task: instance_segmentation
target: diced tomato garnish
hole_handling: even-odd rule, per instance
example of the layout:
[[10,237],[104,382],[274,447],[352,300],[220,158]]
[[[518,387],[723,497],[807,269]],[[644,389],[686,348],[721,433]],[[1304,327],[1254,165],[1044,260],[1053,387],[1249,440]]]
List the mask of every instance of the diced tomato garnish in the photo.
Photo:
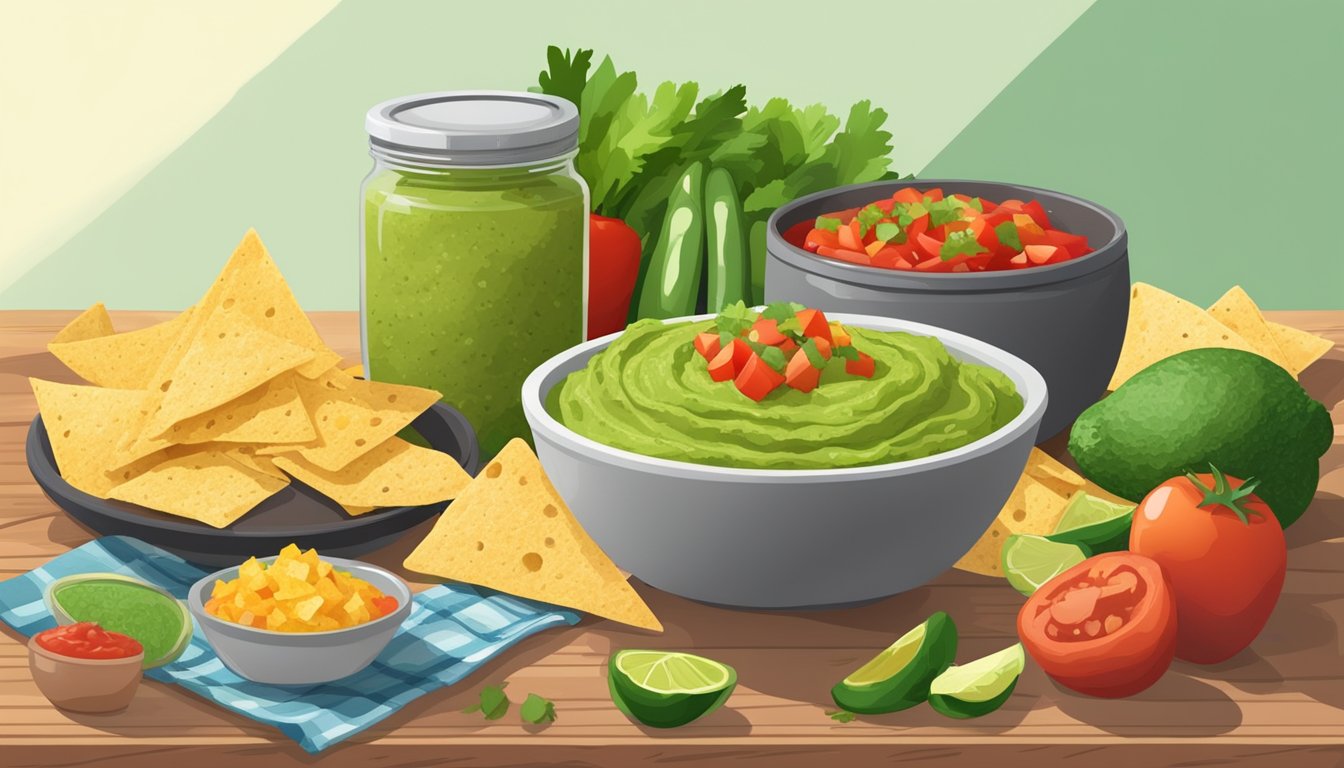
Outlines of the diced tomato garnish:
[[786,356],[786,357],[790,355],[799,348],[796,342],[794,342],[792,338],[786,338],[785,341],[777,346]]
[[734,381],[736,388],[743,394],[754,401],[759,402],[767,395],[785,382],[785,376],[772,368],[753,352]]
[[1067,250],[1070,256],[1075,258],[1091,251],[1087,244],[1087,240],[1085,236],[1072,234],[1058,230],[1051,229],[1044,232],[1044,244],[1062,247]]
[[818,386],[821,373],[821,369],[813,367],[805,352],[800,349],[795,352],[788,362],[785,373],[785,385],[803,392],[810,392]]
[[859,351],[857,360],[846,359],[845,369],[848,374],[861,376],[867,378],[872,378],[875,373],[875,360],[869,355]]
[[778,324],[776,320],[761,317],[755,321],[748,333],[747,338],[752,341],[769,346],[776,346],[784,342],[787,337],[778,330]]
[[731,345],[724,347],[709,364],[708,370],[712,380],[720,382],[734,379],[754,353],[750,346],[741,339],[734,339]]
[[385,616],[395,611],[399,604],[396,598],[391,596],[374,597],[371,602],[373,606],[378,612],[378,616]]
[[920,234],[916,239],[917,247],[927,257],[938,258],[940,255],[943,244],[943,241],[926,234]]
[[854,251],[842,248],[834,248],[820,247],[817,252],[820,256],[867,266],[871,264],[871,259],[866,252],[860,251]]
[[1041,265],[1063,261],[1069,258],[1067,250],[1058,246],[1048,245],[1027,245],[1024,249],[1025,256],[1032,264]]
[[923,196],[928,198],[933,202],[939,202],[944,200],[944,194],[942,188],[933,188],[928,190],[924,191]]
[[859,252],[864,251],[864,244],[861,232],[861,225],[857,218],[852,220],[846,225],[842,225],[838,230],[837,234],[839,247],[843,249]]
[[795,314],[802,328],[801,333],[805,338],[821,338],[829,343],[832,339],[829,322],[822,311],[815,309],[805,309]]
[[821,247],[827,247],[834,248],[838,246],[838,240],[836,232],[814,228],[808,233],[804,242],[804,248],[809,251],[816,252]]
[[1051,228],[1051,224],[1048,216],[1042,204],[1037,200],[1033,200],[1026,203],[1023,207],[1023,212],[1029,215],[1041,228],[1046,229]]
[[705,332],[697,335],[694,341],[694,345],[697,351],[708,361],[712,360],[719,352],[721,348],[721,343],[719,334],[711,332]]
[[895,192],[892,197],[893,202],[908,203],[913,203],[920,202],[923,196],[917,188],[913,187],[905,187]]
[[844,327],[838,323],[832,323],[830,327],[833,346],[848,346],[852,345],[852,337]]

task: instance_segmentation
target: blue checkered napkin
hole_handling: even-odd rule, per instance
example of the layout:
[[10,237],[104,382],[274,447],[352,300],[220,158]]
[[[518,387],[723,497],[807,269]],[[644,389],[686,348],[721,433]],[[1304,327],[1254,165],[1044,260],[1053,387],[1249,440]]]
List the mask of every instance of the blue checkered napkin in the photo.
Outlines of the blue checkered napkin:
[[[180,686],[237,713],[279,729],[312,754],[370,727],[415,699],[438,688],[455,683],[520,640],[549,627],[579,622],[577,614],[463,585],[439,585],[415,596],[413,609],[386,650],[366,670],[334,683],[299,689],[247,682],[224,667],[197,627],[189,647],[177,661],[145,673],[152,679]],[[129,537],[107,537],[85,544],[28,573],[0,583],[0,619],[27,637],[55,625],[43,602],[44,587],[56,579],[78,573],[113,572],[133,576],[161,587],[183,600],[190,586],[208,573],[152,545]]]

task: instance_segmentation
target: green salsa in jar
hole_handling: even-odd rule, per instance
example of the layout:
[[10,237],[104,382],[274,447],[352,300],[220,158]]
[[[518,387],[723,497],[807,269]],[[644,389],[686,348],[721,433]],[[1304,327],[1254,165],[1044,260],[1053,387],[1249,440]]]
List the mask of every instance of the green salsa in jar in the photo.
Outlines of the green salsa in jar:
[[487,92],[457,92],[410,97],[377,105],[366,120],[375,167],[363,184],[361,329],[365,371],[371,379],[434,388],[472,422],[480,441],[483,458],[489,459],[513,437],[530,435],[520,404],[521,383],[537,364],[584,340],[588,190],[572,165],[577,139],[577,110],[567,101],[542,95]]

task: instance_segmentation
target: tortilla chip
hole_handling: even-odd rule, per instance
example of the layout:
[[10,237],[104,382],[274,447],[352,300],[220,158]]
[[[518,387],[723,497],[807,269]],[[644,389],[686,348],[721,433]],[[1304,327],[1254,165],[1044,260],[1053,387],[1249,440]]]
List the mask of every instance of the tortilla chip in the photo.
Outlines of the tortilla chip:
[[103,303],[99,302],[91,306],[71,321],[49,343],[62,343],[79,341],[113,335],[114,331],[110,317]]
[[351,377],[356,378],[365,378],[364,368],[362,364],[355,364],[342,370],[342,372]]
[[1251,347],[1254,352],[1270,360],[1291,373],[1291,367],[1279,346],[1258,307],[1247,293],[1238,285],[1230,289],[1208,309],[1209,314],[1242,337]]
[[263,501],[286,486],[288,482],[248,468],[217,451],[206,451],[169,459],[112,489],[107,496],[179,517],[196,520],[218,528],[224,528],[236,521]]
[[189,309],[171,319],[145,328],[129,332],[76,340],[59,341],[60,337],[48,344],[48,350],[80,377],[98,386],[125,389],[144,389],[148,387],[165,356],[187,326],[193,310]]
[[[30,377],[29,382],[35,394],[55,460],[62,477],[77,489],[99,498],[107,498],[107,492],[124,478],[110,478],[108,458],[146,396],[143,391],[94,387],[56,383]],[[128,477],[148,467],[139,466],[123,469]]]
[[143,434],[148,437],[163,437],[174,424],[223,405],[250,392],[283,373],[314,358],[313,352],[260,329],[245,317],[217,310],[200,327],[196,337],[170,376],[160,384],[161,400],[145,424]]
[[295,452],[315,467],[332,472],[340,470],[393,436],[441,398],[438,392],[416,387],[353,379],[332,368],[318,382],[297,377],[296,382],[310,418],[318,434],[318,439],[312,445],[290,446],[269,446],[258,450],[258,454],[267,455]]
[[246,467],[271,477],[288,481],[289,476],[277,467],[270,457],[255,455],[256,445],[230,445],[220,444],[219,449],[224,455]]
[[1008,536],[1014,534],[1048,535],[1054,532],[1073,494],[1082,491],[1096,497],[1117,503],[1130,503],[1100,488],[1038,448],[1032,448],[1025,470],[996,519],[971,549],[953,566],[961,570],[992,576],[1002,577],[1001,550]]
[[254,229],[250,228],[200,304],[207,312],[217,307],[232,315],[246,317],[263,331],[314,352],[314,356],[297,368],[301,376],[315,378],[340,362],[341,357],[327,347],[298,303],[283,276]]
[[294,382],[294,375],[286,372],[257,388],[219,407],[174,424],[164,435],[164,439],[175,444],[196,444],[210,442],[239,443],[290,444],[313,441],[317,436]]
[[356,517],[378,509],[378,507],[366,506],[361,506],[341,505],[346,512],[353,517]]
[[1273,337],[1283,353],[1289,371],[1296,376],[1322,357],[1334,347],[1334,342],[1311,333],[1270,321],[1268,324]]
[[1121,354],[1108,388],[1113,391],[1134,375],[1155,362],[1178,353],[1196,348],[1217,347],[1255,351],[1240,335],[1216,320],[1198,306],[1148,284],[1136,282],[1132,288],[1128,322]]
[[455,459],[442,452],[414,445],[393,436],[338,471],[323,470],[295,453],[280,454],[273,457],[275,465],[296,479],[344,506],[368,507],[415,506],[439,503],[455,498],[472,479]]
[[615,565],[588,536],[556,492],[526,442],[515,438],[493,459],[437,520],[433,529],[407,558],[403,565],[413,571],[480,585],[523,597],[579,610],[645,629],[662,631],[662,625]]

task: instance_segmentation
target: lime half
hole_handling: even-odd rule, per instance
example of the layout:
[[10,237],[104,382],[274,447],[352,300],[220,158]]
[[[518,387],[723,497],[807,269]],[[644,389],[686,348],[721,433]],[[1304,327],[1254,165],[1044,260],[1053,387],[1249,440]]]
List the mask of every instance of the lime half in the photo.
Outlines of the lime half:
[[1125,550],[1128,546],[1129,533],[1135,506],[1131,504],[1119,504],[1078,491],[1071,498],[1054,532],[1047,537],[1052,541],[1080,545],[1094,554],[1105,552]]
[[864,714],[878,714],[902,710],[926,701],[931,681],[949,666],[955,657],[958,636],[955,625],[946,613],[938,612],[899,638],[890,646],[832,688],[832,696],[837,705],[848,711]]
[[113,573],[74,574],[57,580],[48,585],[45,596],[47,607],[60,625],[87,621],[97,623],[106,630],[129,636],[140,642],[144,649],[143,667],[147,669],[164,665],[177,659],[189,644],[193,631],[193,621],[185,604],[161,588],[138,579]]
[[1025,658],[1022,645],[1018,643],[998,652],[965,664],[951,667],[937,677],[930,686],[929,704],[937,711],[949,717],[960,718],[978,717],[998,709],[1011,695],[1024,668]]
[[651,727],[672,728],[687,724],[719,708],[731,694],[736,684],[737,676],[733,668],[715,661],[688,653],[633,649],[616,652],[609,660],[609,687],[612,700],[620,710],[629,717]]
[[1086,559],[1089,555],[1085,549],[1075,544],[1056,542],[1044,537],[1026,534],[1015,534],[1008,537],[1002,549],[1002,569],[1008,582],[1023,595],[1029,596],[1050,579]]

